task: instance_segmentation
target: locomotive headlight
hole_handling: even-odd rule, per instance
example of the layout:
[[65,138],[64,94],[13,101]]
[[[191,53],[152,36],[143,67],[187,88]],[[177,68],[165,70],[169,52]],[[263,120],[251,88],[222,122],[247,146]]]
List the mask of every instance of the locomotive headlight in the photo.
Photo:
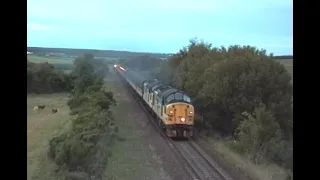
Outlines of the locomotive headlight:
[[191,111],[188,113],[193,114],[193,112]]
[[184,122],[185,120],[185,118],[181,118],[181,121]]

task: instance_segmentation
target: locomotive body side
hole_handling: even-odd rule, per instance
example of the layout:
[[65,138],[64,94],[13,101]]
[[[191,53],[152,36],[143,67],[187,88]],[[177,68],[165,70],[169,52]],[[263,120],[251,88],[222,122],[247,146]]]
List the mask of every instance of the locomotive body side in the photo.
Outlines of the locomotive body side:
[[137,93],[141,98],[143,96],[142,85],[143,83],[146,79],[140,76],[134,72],[129,70],[128,70],[126,74],[125,74],[129,82],[129,83],[132,87]]

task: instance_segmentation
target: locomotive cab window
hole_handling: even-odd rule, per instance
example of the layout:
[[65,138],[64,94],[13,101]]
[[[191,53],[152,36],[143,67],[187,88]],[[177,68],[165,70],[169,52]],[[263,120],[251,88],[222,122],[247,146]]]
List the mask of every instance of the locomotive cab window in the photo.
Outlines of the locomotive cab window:
[[175,95],[175,100],[178,101],[182,101],[183,99],[183,94],[178,92],[179,93],[175,93],[175,94],[174,97]]
[[189,103],[191,103],[191,100],[189,96],[188,98],[188,96],[184,94],[183,96],[183,100]]
[[173,100],[174,100],[174,94],[169,95],[166,99],[166,103],[168,103]]
[[165,103],[168,103],[172,101],[183,101],[189,103],[191,103],[191,101],[190,97],[185,94],[180,92],[175,92],[177,93],[174,93],[170,95],[165,99]]

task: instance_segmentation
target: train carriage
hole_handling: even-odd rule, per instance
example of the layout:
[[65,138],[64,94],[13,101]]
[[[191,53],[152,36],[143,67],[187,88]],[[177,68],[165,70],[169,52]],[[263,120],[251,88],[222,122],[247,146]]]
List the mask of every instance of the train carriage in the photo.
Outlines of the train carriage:
[[145,93],[144,99],[147,103],[150,108],[152,108],[154,103],[154,92],[152,90],[153,87],[161,83],[159,80],[155,79],[153,80],[152,80],[144,82],[144,95]]
[[142,97],[143,91],[143,85],[142,87],[143,82],[147,80],[147,79],[141,76],[133,71],[126,71],[126,75],[128,78],[128,80],[132,83],[129,83],[133,88],[139,95],[141,97]]

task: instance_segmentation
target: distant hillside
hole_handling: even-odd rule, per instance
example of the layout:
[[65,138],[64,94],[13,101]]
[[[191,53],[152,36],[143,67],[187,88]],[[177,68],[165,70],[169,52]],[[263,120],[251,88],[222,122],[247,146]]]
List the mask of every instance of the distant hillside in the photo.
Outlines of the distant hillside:
[[[64,54],[68,56],[80,56],[84,54],[84,53],[88,53],[92,54],[96,57],[100,57],[117,58],[130,58],[139,57],[145,55],[147,55],[156,58],[167,58],[172,54],[158,53],[137,52],[124,51],[110,50],[104,50],[84,49],[80,49],[60,48],[54,48],[34,47],[27,47],[27,51],[37,54],[41,54],[54,53]],[[293,55],[284,55],[282,56],[275,56],[273,57],[277,60],[289,59],[293,59]]]
[[274,56],[274,59],[279,60],[289,59],[293,59],[293,55],[283,55],[281,56]]
[[92,54],[96,57],[100,57],[117,58],[129,58],[146,55],[157,58],[166,58],[171,54],[154,53],[134,52],[126,51],[108,50],[104,50],[84,49],[79,49],[59,48],[53,48],[35,47],[27,47],[27,51],[32,52],[36,54],[53,53],[59,53],[65,54],[69,56],[80,56],[84,54],[84,53],[88,53]]

